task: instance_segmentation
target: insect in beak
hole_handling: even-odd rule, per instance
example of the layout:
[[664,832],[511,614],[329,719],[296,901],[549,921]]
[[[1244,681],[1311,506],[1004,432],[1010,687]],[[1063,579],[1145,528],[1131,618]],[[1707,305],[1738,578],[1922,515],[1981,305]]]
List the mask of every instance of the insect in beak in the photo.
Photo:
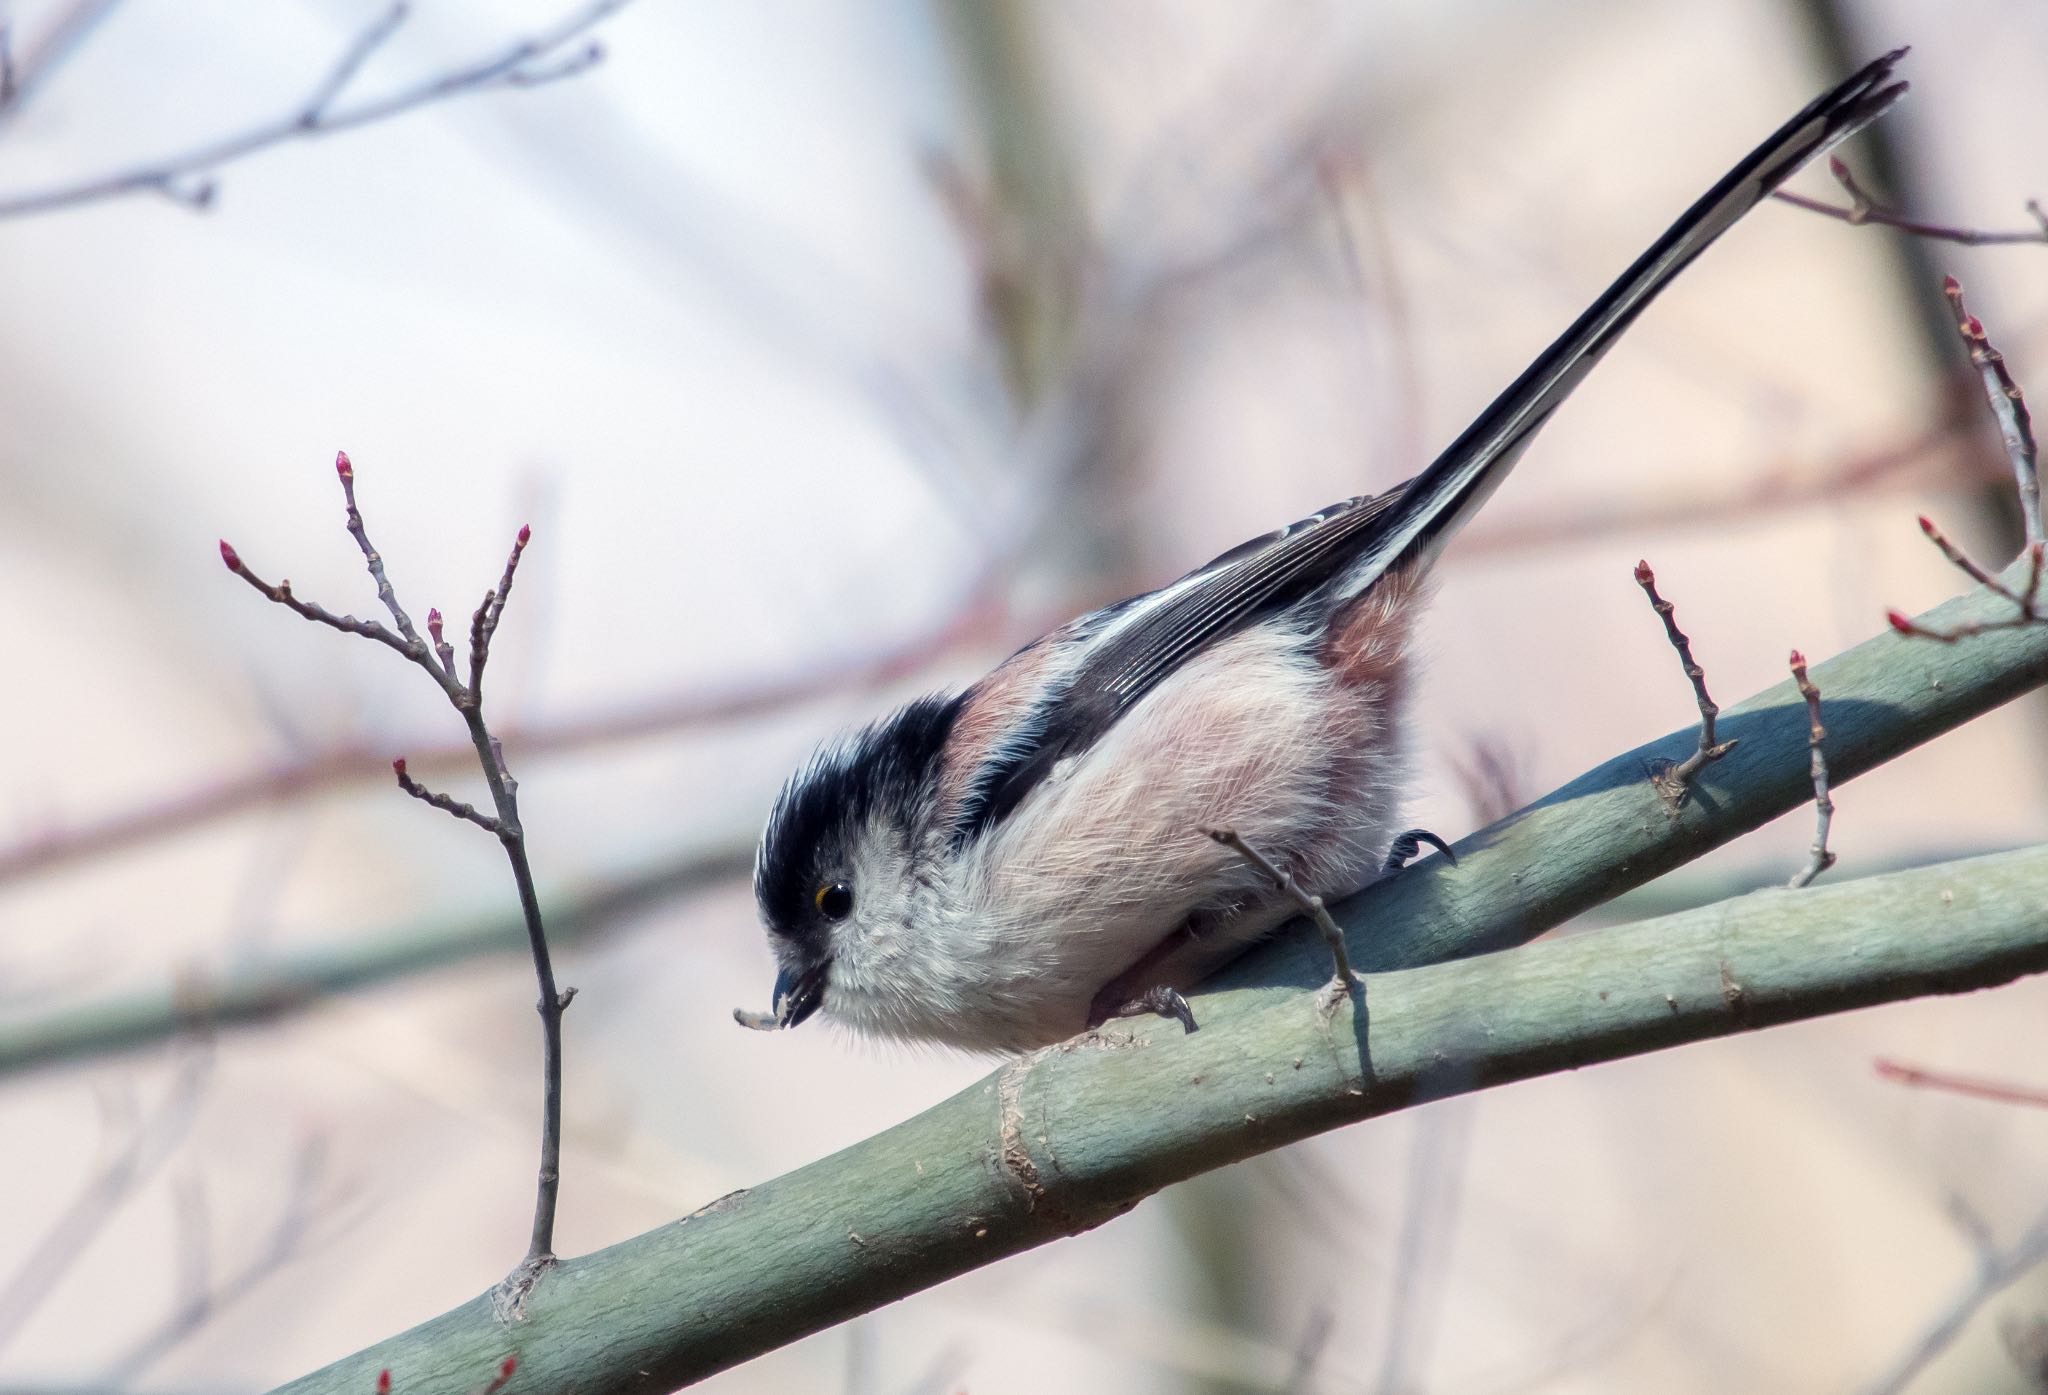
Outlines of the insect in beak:
[[741,1025],[755,1030],[770,1031],[796,1027],[813,1015],[822,1004],[823,994],[831,966],[828,960],[796,973],[785,970],[779,973],[774,986],[772,1013],[735,1009],[734,1018]]
[[779,973],[774,987],[773,1008],[777,1027],[787,1029],[800,1025],[821,1006],[831,961],[826,960],[797,974],[785,970]]

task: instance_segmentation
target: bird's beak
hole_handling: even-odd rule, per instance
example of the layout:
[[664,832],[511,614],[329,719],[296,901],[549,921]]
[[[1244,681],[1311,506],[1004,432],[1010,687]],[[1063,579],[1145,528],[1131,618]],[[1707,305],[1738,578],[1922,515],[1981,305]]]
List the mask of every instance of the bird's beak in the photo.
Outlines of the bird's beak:
[[773,993],[773,1009],[776,1026],[784,1029],[796,1027],[814,1014],[821,1005],[831,963],[827,960],[794,974],[786,969],[778,974]]

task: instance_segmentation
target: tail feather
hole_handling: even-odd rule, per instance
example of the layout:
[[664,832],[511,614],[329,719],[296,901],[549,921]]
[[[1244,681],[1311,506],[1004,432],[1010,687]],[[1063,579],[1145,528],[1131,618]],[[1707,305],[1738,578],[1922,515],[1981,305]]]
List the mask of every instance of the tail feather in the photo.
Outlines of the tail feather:
[[1431,559],[1500,482],[1540,428],[1626,328],[1681,270],[1804,164],[1875,119],[1908,89],[1905,81],[1891,82],[1893,68],[1908,51],[1902,47],[1876,60],[1794,116],[1695,203],[1423,472],[1412,479],[1388,511],[1375,543],[1351,571],[1346,590],[1361,589],[1391,569],[1416,558]]

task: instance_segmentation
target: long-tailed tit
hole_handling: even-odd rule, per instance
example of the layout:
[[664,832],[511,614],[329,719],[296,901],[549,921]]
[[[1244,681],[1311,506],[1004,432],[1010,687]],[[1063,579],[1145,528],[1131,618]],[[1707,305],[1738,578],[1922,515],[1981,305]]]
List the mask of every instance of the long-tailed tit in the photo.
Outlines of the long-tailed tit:
[[927,697],[827,745],[782,789],[759,847],[754,888],[779,967],[772,1025],[795,1026],[819,1011],[860,1031],[993,1051],[1026,1051],[1137,1010],[1193,1019],[1178,994],[1295,914],[1296,903],[1208,831],[1230,829],[1313,895],[1355,891],[1379,872],[1393,832],[1404,766],[1398,728],[1409,643],[1428,565],[1505,476],[1536,432],[1664,285],[1794,171],[1883,112],[1906,88],[1891,75],[1903,49],[1872,63],[1796,115],[1694,204],[1421,474],[1382,495],[1357,497],[1237,547],[1165,587],[1092,612],[1028,645],[965,690]]

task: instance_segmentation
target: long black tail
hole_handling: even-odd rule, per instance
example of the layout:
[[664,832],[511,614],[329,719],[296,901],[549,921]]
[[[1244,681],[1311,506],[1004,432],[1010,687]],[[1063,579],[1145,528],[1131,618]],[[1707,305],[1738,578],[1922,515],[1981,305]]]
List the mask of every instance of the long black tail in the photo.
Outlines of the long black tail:
[[1376,540],[1348,571],[1346,591],[1358,590],[1408,559],[1433,556],[1501,481],[1540,428],[1624,330],[1681,270],[1801,166],[1874,119],[1907,90],[1906,82],[1891,82],[1892,70],[1908,50],[1902,47],[1875,61],[1798,113],[1709,190],[1523,373],[1424,471],[1412,479],[1375,528]]

